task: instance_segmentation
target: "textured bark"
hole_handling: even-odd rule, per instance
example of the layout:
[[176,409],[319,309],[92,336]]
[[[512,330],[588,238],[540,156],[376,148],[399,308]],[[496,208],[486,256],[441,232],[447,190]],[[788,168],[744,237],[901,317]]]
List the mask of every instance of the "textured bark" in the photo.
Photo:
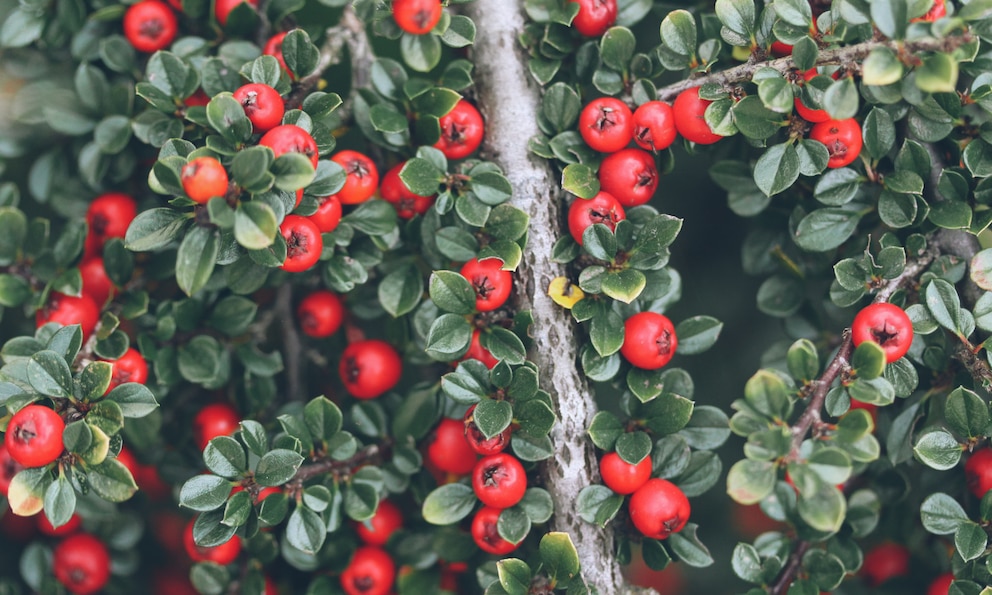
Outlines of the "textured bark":
[[556,455],[545,465],[546,486],[555,503],[554,529],[570,534],[579,554],[583,574],[590,587],[605,595],[624,593],[654,593],[625,586],[612,549],[613,529],[601,529],[580,519],[575,510],[576,496],[583,487],[599,481],[595,454],[585,432],[597,408],[578,362],[579,331],[566,310],[553,303],[546,293],[551,280],[566,273],[564,267],[549,260],[561,226],[563,194],[547,163],[528,152],[527,140],[537,132],[536,124],[541,92],[527,70],[526,57],[516,40],[525,22],[521,0],[477,0],[465,9],[480,26],[474,46],[478,103],[487,123],[484,149],[488,156],[501,166],[515,190],[512,204],[528,213],[531,218],[529,240],[518,272],[516,289],[520,309],[531,309],[534,317],[532,358],[540,368],[542,388],[549,392],[557,405],[558,422],[551,435]]

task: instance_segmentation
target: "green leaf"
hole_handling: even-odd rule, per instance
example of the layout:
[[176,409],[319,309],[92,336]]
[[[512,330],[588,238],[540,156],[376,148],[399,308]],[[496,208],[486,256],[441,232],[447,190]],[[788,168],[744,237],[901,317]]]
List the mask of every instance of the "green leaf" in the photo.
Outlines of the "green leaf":
[[923,64],[916,69],[916,85],[920,90],[930,93],[953,93],[956,89],[959,69],[958,62],[950,55],[943,53],[935,53],[923,58]]
[[431,357],[439,361],[451,361],[465,354],[470,344],[473,328],[464,316],[455,314],[443,314],[432,323],[426,338],[425,352]]
[[46,517],[54,528],[61,527],[70,521],[76,508],[76,494],[71,482],[64,475],[60,475],[57,480],[49,484],[44,495],[44,509]]
[[264,486],[279,486],[290,480],[299,468],[304,459],[302,455],[294,451],[286,449],[275,449],[262,456],[255,469],[255,478],[258,484]]
[[190,296],[202,289],[212,274],[220,247],[219,234],[216,230],[212,230],[205,227],[196,227],[189,232],[181,243],[177,254],[176,267],[176,280],[182,290]]
[[859,213],[838,209],[825,208],[813,211],[804,217],[799,223],[793,238],[796,244],[804,250],[812,252],[826,252],[839,246],[849,238],[856,228],[860,218]]
[[611,271],[604,276],[601,283],[601,290],[606,295],[624,303],[630,303],[640,295],[646,285],[646,278],[643,272],[633,269],[624,269],[616,272]]
[[498,401],[494,399],[484,399],[479,402],[474,411],[474,421],[487,440],[488,439],[498,435],[509,426],[513,418],[513,410],[509,402],[505,401]]
[[327,531],[326,525],[319,515],[304,506],[297,506],[291,514],[286,527],[286,541],[295,548],[309,554],[316,554],[320,549],[326,539]]
[[38,393],[48,396],[66,398],[73,396],[73,380],[71,371],[64,357],[53,351],[43,350],[32,355],[26,366],[27,378],[30,384]]
[[595,446],[605,451],[614,451],[616,441],[624,432],[624,427],[618,418],[612,413],[605,411],[598,411],[594,417],[588,429],[586,430]]
[[237,144],[246,140],[252,135],[252,125],[239,101],[235,99],[231,93],[226,92],[214,96],[206,107],[206,116],[211,126],[225,139],[232,143]]
[[955,533],[954,540],[956,551],[961,557],[966,562],[976,559],[985,552],[988,541],[988,536],[983,528],[977,524],[972,522],[965,522],[960,525]]
[[634,35],[630,30],[624,27],[612,27],[605,32],[600,41],[600,58],[605,65],[619,72],[626,72],[629,63],[635,50],[636,42]]
[[753,0],[717,0],[715,7],[716,14],[720,21],[731,31],[741,38],[746,40],[752,36],[755,25],[755,8]]
[[90,486],[97,495],[111,502],[122,502],[128,499],[137,491],[137,487],[131,474],[126,467],[115,459],[107,458],[100,464],[89,467],[87,476]]
[[155,208],[140,212],[129,226],[125,238],[125,247],[129,250],[137,252],[151,251],[163,248],[177,240],[189,219],[185,214],[170,208]]
[[428,494],[424,501],[422,512],[424,519],[429,523],[436,525],[449,525],[457,522],[466,517],[473,509],[477,501],[475,494],[471,487],[457,482],[439,487]]
[[444,180],[444,173],[439,169],[432,162],[422,158],[415,158],[407,161],[401,170],[399,175],[405,186],[416,195],[428,196],[438,193],[438,187]]
[[694,17],[689,11],[679,9],[669,12],[662,21],[660,28],[661,39],[667,48],[683,56],[691,56],[695,54],[697,46],[697,29]]
[[578,554],[568,534],[561,532],[549,532],[541,540],[539,547],[540,556],[545,569],[550,579],[557,582],[565,582],[578,574],[580,568]]
[[745,398],[749,405],[758,412],[774,419],[784,419],[792,408],[787,388],[780,376],[768,370],[760,370],[749,379],[745,386]]
[[775,145],[764,151],[756,163],[754,170],[754,180],[760,190],[767,196],[773,196],[792,186],[799,176],[799,157],[794,145],[787,143]]
[[851,365],[859,377],[866,380],[871,380],[880,377],[885,369],[886,359],[886,355],[883,349],[878,344],[873,341],[866,341],[857,347],[852,356]]
[[732,466],[728,473],[727,480],[727,492],[730,497],[737,502],[746,505],[758,503],[765,499],[773,491],[775,484],[775,464],[769,461],[757,461],[745,459],[739,461]]
[[567,191],[579,197],[579,199],[592,199],[600,190],[600,183],[595,171],[592,167],[586,164],[573,163],[565,167],[562,173],[562,188]]
[[529,592],[532,576],[531,568],[524,561],[514,558],[509,558],[497,561],[497,571],[499,578],[499,582],[508,595],[527,595]]
[[275,213],[268,204],[253,201],[240,204],[234,215],[234,235],[238,243],[246,248],[256,250],[266,248],[274,242],[278,227]]
[[196,476],[186,481],[183,486],[180,493],[180,505],[195,511],[204,512],[217,509],[225,504],[232,488],[231,483],[225,478],[210,474]]
[[908,19],[907,9],[908,3],[901,0],[876,0],[870,3],[871,17],[874,25],[888,37],[895,39],[900,39],[904,36]]
[[671,534],[668,539],[668,544],[674,554],[683,562],[692,567],[701,568],[711,566],[714,561],[708,549],[697,537],[698,526],[694,523],[687,523],[681,532]]
[[508,201],[512,195],[512,187],[506,177],[499,173],[492,171],[488,171],[471,176],[470,184],[471,189],[478,200],[487,205],[494,206]]
[[645,432],[628,432],[620,435],[616,440],[615,447],[617,453],[621,459],[629,464],[634,465],[639,464],[642,460],[650,455],[652,447],[652,443],[650,438]]
[[678,352],[683,355],[693,355],[706,351],[716,342],[723,327],[723,323],[713,317],[705,316],[695,316],[679,323],[676,327],[676,335],[678,339]]
[[107,396],[108,400],[116,402],[120,407],[122,414],[126,418],[141,418],[153,412],[159,405],[151,391],[145,385],[137,383],[124,383],[113,389]]
[[219,436],[210,440],[204,450],[203,459],[208,469],[215,474],[228,479],[234,479],[247,470],[247,458],[243,447],[234,439],[228,436]]
[[962,447],[951,434],[943,430],[935,430],[922,435],[917,441],[913,449],[916,458],[931,468],[939,470],[947,470],[956,466],[961,457]]
[[512,365],[519,365],[524,363],[526,356],[526,350],[520,338],[513,331],[494,325],[481,335],[480,340],[481,345],[486,349],[497,359]]
[[791,345],[787,354],[787,363],[790,374],[800,381],[809,381],[815,379],[818,375],[820,366],[818,353],[814,344],[807,339],[801,339]]
[[313,72],[319,57],[319,50],[311,41],[309,35],[302,29],[292,29],[283,39],[281,46],[281,53],[289,71],[297,79],[303,78]]
[[944,414],[949,427],[958,434],[970,438],[986,435],[990,421],[989,409],[985,402],[975,393],[962,387],[957,387],[947,398]]
[[423,277],[415,265],[411,263],[394,270],[384,277],[378,288],[378,296],[383,308],[394,317],[398,317],[413,311],[420,302],[424,288]]
[[594,484],[581,488],[575,503],[576,513],[585,521],[603,527],[614,518],[622,505],[624,498],[603,485]]
[[924,292],[926,306],[939,325],[961,336],[960,325],[961,312],[960,305],[960,299],[953,285],[942,279],[934,279],[927,286]]
[[436,306],[442,310],[456,314],[467,315],[475,312],[475,303],[476,295],[469,281],[461,274],[446,270],[433,271],[429,281],[429,295]]
[[941,492],[930,494],[923,502],[920,508],[921,520],[925,529],[931,533],[938,535],[944,535],[954,533],[962,523],[968,522],[968,517],[961,505],[951,496]]

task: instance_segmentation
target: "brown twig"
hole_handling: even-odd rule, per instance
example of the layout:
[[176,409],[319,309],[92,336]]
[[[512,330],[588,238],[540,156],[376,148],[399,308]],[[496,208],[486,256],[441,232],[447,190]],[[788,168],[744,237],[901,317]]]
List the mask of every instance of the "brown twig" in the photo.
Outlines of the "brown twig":
[[[973,35],[967,32],[961,35],[943,38],[930,38],[903,42],[891,41],[869,41],[858,44],[820,52],[815,65],[829,65],[863,61],[874,48],[886,47],[900,54],[935,51],[949,52],[973,40]],[[670,101],[685,90],[712,83],[728,86],[750,80],[760,69],[771,68],[784,74],[797,69],[795,62],[791,56],[768,61],[749,62],[736,67],[706,75],[677,82],[659,89],[658,98],[663,101]]]
[[363,448],[350,458],[342,461],[330,459],[322,459],[310,464],[301,466],[293,477],[286,485],[298,489],[307,481],[321,475],[336,472],[346,471],[384,456],[389,446],[388,442],[379,444],[372,444]]
[[287,392],[289,400],[298,401],[304,398],[302,387],[302,345],[293,311],[293,285],[287,282],[279,288],[275,303],[275,308],[281,329],[282,350],[287,382]]

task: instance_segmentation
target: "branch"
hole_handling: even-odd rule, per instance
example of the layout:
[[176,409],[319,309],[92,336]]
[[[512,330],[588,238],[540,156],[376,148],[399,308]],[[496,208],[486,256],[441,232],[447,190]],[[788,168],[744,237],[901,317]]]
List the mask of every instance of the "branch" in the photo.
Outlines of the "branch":
[[[973,40],[973,36],[969,32],[962,35],[938,39],[930,38],[904,42],[890,41],[869,41],[858,44],[819,52],[815,65],[829,65],[863,61],[874,48],[887,47],[898,54],[934,51],[949,52]],[[769,61],[749,62],[726,70],[682,81],[658,89],[658,98],[663,101],[671,101],[682,92],[689,89],[712,83],[728,86],[750,80],[759,69],[771,68],[784,74],[798,69],[792,56]]]
[[579,555],[582,573],[591,590],[607,595],[644,592],[625,585],[613,552],[613,532],[582,521],[575,511],[575,498],[582,488],[598,481],[596,456],[585,432],[596,411],[595,400],[577,364],[580,341],[576,325],[566,311],[555,304],[546,293],[551,280],[565,274],[565,267],[548,259],[561,228],[563,198],[560,187],[547,162],[529,153],[526,140],[533,135],[542,93],[527,70],[527,58],[516,39],[524,27],[523,0],[480,0],[464,6],[468,16],[487,26],[479,28],[475,44],[476,84],[481,108],[486,119],[486,152],[505,172],[513,188],[512,204],[529,214],[531,222],[527,248],[516,276],[517,307],[531,310],[534,321],[531,330],[533,339],[532,360],[540,367],[542,388],[550,393],[556,405],[558,421],[551,433],[556,453],[544,466],[547,488],[554,502],[553,528],[569,533]]
[[350,458],[342,461],[330,459],[325,459],[300,467],[292,478],[288,481],[286,485],[296,489],[300,488],[305,482],[318,476],[334,472],[345,471],[358,466],[366,464],[384,455],[389,444],[372,444],[363,448]]
[[297,328],[297,322],[294,316],[292,303],[293,299],[293,287],[289,282],[279,287],[276,299],[275,308],[281,329],[282,350],[287,380],[287,391],[289,400],[300,400],[304,398],[302,388],[302,343]]

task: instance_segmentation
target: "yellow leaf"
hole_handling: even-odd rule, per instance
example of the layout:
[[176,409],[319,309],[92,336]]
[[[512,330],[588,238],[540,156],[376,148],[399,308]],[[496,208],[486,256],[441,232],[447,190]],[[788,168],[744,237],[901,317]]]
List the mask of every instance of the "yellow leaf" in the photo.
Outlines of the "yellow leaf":
[[23,480],[24,474],[20,472],[12,481],[9,487],[8,494],[8,502],[13,513],[22,516],[31,516],[36,514],[43,509],[43,495],[34,493],[31,487]]
[[584,298],[584,293],[579,287],[575,285],[566,277],[558,277],[553,280],[549,286],[548,290],[548,294],[555,303],[562,306],[567,309],[571,309],[575,304]]

